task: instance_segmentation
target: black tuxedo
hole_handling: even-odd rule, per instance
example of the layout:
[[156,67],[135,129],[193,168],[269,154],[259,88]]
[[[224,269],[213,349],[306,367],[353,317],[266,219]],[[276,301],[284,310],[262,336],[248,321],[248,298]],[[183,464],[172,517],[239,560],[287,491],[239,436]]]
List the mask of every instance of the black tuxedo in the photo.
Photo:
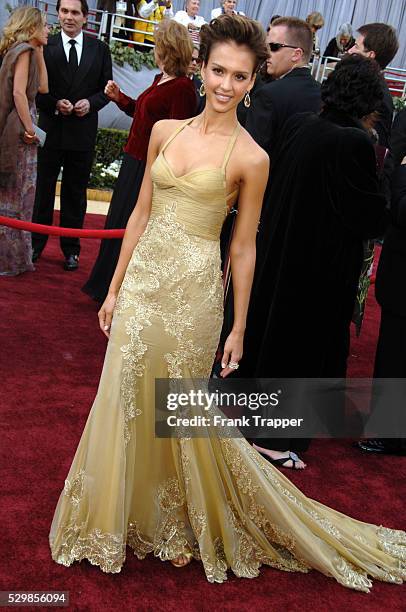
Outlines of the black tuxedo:
[[[376,283],[376,297],[382,309],[405,319],[405,331],[406,329],[406,210],[406,165],[401,165],[394,171],[392,181],[392,196],[391,223],[385,235],[384,242],[377,272]],[[405,365],[404,374],[401,376],[406,376],[406,352],[402,359]]]
[[[406,203],[406,165],[400,165],[394,170],[392,182],[391,221],[385,236],[376,277],[376,294],[377,300],[381,307],[381,317],[378,344],[375,358],[374,377],[379,378],[406,378]],[[406,436],[402,438],[382,440],[384,447],[389,450],[406,454]],[[395,133],[400,130],[400,135],[404,134],[406,121],[406,111],[402,111],[398,117]],[[403,148],[398,150],[398,158],[401,159],[406,153],[406,147],[403,143]],[[400,407],[404,408],[404,394],[400,390],[401,396],[397,399]],[[380,400],[379,394],[376,401]]]
[[280,133],[287,120],[294,115],[301,112],[319,112],[321,105],[320,84],[312,77],[309,69],[304,67],[294,69],[283,77],[262,86],[254,93],[251,106],[248,112],[245,127],[254,139],[272,158],[272,151],[275,147]]
[[[61,226],[78,228],[82,227],[86,208],[86,191],[93,159],[98,120],[97,112],[109,102],[103,91],[107,82],[112,76],[112,64],[109,50],[107,44],[84,34],[81,58],[77,70],[72,74],[63,46],[61,33],[49,38],[48,44],[44,49],[44,57],[48,73],[49,93],[37,95],[37,106],[39,110],[39,126],[46,131],[47,136],[44,148],[39,150],[37,186],[33,220],[45,224],[52,224],[56,182],[62,165],[63,171],[61,191]],[[82,99],[87,99],[90,104],[90,111],[80,118],[74,113],[66,117],[57,111],[56,104],[59,99],[67,99],[73,104]],[[80,253],[79,239],[63,238],[60,243],[65,256]],[[42,252],[48,236],[33,234],[33,249]]]

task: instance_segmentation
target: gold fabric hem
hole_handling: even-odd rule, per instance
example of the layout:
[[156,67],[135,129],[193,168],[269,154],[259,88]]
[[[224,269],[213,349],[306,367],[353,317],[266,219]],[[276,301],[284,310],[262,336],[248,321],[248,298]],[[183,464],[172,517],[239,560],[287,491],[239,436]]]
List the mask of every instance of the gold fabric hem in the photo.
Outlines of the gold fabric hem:
[[[160,529],[155,542],[151,542],[140,533],[136,523],[130,523],[128,527],[127,543],[139,560],[143,560],[149,553],[165,561],[170,561],[185,552],[191,552],[195,560],[202,562],[207,580],[212,583],[223,583],[228,579],[227,571],[231,570],[238,578],[254,578],[258,576],[260,568],[265,565],[284,571],[308,573],[312,568],[293,558],[285,549],[286,562],[280,562],[266,556],[261,549],[244,530],[230,507],[229,515],[230,520],[235,526],[240,537],[234,564],[227,564],[222,538],[216,538],[213,544],[215,559],[206,554],[201,556],[197,542],[189,543],[182,532],[182,523],[175,521],[166,521]],[[79,537],[84,525],[70,527],[65,531],[59,553],[52,552],[53,561],[68,567],[76,561],[80,562],[85,559],[106,573],[119,573],[125,561],[126,555],[122,536],[102,532],[100,529],[95,529],[86,537]],[[364,592],[369,593],[373,584],[367,572],[362,570],[339,555],[333,560],[333,566],[337,573],[336,580],[345,587]],[[399,568],[388,571],[378,568],[373,578],[390,583],[401,584],[406,577],[406,568],[401,563]],[[401,532],[385,529],[385,538],[396,539]],[[53,551],[53,541],[50,547]],[[389,550],[384,550],[389,554]]]
[[91,564],[99,567],[104,573],[119,573],[125,561],[126,555],[122,536],[102,532],[101,530],[95,529],[85,537],[80,537],[78,534],[83,530],[83,525],[79,526],[73,526],[65,530],[61,545],[58,552],[54,552],[53,541],[50,542],[52,553],[52,559],[59,564],[69,567],[76,561],[80,563],[83,559],[87,559]]

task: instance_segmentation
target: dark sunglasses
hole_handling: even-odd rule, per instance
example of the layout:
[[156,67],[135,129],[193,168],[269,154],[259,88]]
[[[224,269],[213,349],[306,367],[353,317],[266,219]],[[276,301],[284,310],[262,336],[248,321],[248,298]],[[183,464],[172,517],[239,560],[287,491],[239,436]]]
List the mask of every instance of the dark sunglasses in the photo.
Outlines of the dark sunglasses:
[[295,49],[298,48],[302,50],[302,51],[304,50],[300,47],[298,46],[289,45],[281,43],[276,43],[270,42],[269,45],[271,52],[276,52],[280,50],[282,48],[291,48]]

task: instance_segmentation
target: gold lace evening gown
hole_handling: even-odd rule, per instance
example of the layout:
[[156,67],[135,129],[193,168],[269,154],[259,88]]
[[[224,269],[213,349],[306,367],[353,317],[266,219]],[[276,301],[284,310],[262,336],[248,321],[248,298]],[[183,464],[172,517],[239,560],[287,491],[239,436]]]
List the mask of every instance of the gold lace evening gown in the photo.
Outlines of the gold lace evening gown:
[[227,212],[225,170],[239,128],[230,140],[222,168],[198,170],[176,178],[165,158],[165,148],[187,123],[182,123],[163,148],[152,167],[153,199],[150,220],[134,251],[118,299],[98,392],[56,509],[50,533],[50,544],[54,561],[68,566],[85,558],[106,572],[120,572],[129,545],[140,560],[149,552],[166,561],[190,550],[200,560],[209,582],[224,582],[228,567],[239,577],[256,577],[262,563],[282,570],[306,572],[314,568],[353,589],[368,591],[372,583],[368,576],[399,584],[406,576],[406,533],[356,521],[304,496],[294,485],[241,438],[194,438],[157,439],[154,435],[154,378],[209,378],[221,328],[223,299],[218,235]]

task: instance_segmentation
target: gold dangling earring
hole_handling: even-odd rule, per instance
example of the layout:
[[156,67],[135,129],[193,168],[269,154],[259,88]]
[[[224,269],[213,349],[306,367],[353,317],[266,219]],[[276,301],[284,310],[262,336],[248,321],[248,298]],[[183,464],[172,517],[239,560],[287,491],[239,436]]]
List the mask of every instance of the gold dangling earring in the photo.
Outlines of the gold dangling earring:
[[199,89],[199,93],[200,97],[204,97],[206,94],[204,84],[204,83],[203,81]]
[[251,99],[249,93],[249,91],[247,91],[244,98],[244,104],[246,108],[249,108],[251,104]]

